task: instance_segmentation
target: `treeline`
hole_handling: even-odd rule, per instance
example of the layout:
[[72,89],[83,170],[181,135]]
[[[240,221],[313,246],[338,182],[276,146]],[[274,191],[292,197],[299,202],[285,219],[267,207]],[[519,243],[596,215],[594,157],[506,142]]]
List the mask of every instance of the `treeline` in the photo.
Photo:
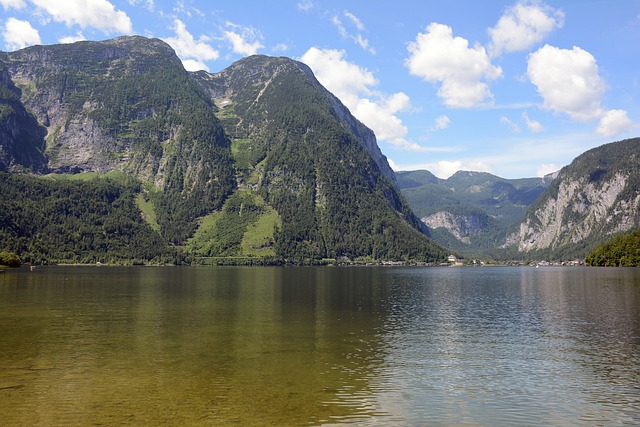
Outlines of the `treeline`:
[[640,229],[634,232],[617,236],[598,246],[588,254],[585,260],[586,264],[592,266],[607,266],[630,267],[635,267],[640,266]]
[[11,252],[1,251],[0,252],[0,266],[5,266],[15,268],[20,267],[21,263],[21,261],[17,254]]
[[0,173],[0,250],[16,253],[24,263],[38,264],[47,263],[122,263],[126,264],[151,262],[166,263],[175,261],[180,256],[168,250],[164,241],[142,218],[134,198],[140,189],[135,181],[116,181],[104,178],[87,181],[54,180],[29,176]]

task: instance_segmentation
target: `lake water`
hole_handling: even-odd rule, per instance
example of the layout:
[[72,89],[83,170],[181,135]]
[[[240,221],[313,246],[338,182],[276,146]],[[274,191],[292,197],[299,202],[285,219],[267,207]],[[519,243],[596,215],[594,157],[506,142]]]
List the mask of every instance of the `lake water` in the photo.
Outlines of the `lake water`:
[[32,271],[10,270],[0,276],[0,422],[3,426],[48,425],[310,425],[353,423],[359,425],[468,425],[479,426],[556,425],[640,425],[640,269],[493,267],[461,268],[329,268],[190,267],[186,268],[50,267]]

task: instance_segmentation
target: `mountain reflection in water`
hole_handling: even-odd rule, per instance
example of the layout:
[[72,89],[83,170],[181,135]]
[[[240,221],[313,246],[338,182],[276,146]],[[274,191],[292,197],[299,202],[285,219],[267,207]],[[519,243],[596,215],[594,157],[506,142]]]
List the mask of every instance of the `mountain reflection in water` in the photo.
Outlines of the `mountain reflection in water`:
[[309,425],[353,423],[360,425],[550,425],[640,425],[640,272],[636,269],[478,267],[474,268],[131,268],[49,267],[33,271],[12,271],[0,277],[0,409],[4,425],[168,424],[197,425]]

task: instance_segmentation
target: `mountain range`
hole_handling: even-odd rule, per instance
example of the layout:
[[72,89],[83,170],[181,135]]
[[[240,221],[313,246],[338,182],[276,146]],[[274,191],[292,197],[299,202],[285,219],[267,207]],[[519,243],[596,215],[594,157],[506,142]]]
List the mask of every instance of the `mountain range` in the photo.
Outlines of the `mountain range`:
[[[428,230],[409,207],[396,186],[394,174],[379,149],[373,132],[353,117],[340,101],[320,85],[307,65],[285,58],[250,56],[217,74],[186,72],[174,51],[160,40],[134,36],[103,41],[32,47],[0,55],[0,170],[11,175],[4,180],[10,186],[46,185],[47,191],[19,193],[4,201],[6,213],[0,223],[3,245],[27,259],[92,262],[101,260],[105,251],[96,243],[111,237],[98,213],[93,213],[82,237],[63,227],[65,250],[34,242],[55,240],[44,222],[31,224],[30,218],[58,216],[63,223],[71,222],[68,210],[59,210],[59,186],[77,185],[86,199],[74,202],[88,205],[100,203],[87,195],[105,178],[123,190],[124,204],[134,200],[142,217],[142,227],[128,227],[132,234],[144,229],[146,242],[159,238],[172,253],[200,262],[234,259],[238,262],[313,262],[324,259],[395,260],[436,261],[445,258],[445,251],[427,237]],[[31,174],[46,183],[15,178],[16,174]],[[22,197],[33,212],[23,212],[17,208]],[[110,256],[118,260],[125,256],[115,251]],[[164,254],[136,255],[143,259]],[[74,184],[60,182],[73,178]]]
[[450,251],[467,257],[504,259],[585,257],[588,250],[614,235],[640,228],[640,138],[620,141],[589,150],[559,172],[542,178],[505,179],[487,173],[462,171],[442,180],[427,171],[393,172],[379,148],[374,133],[350,114],[347,108],[319,83],[308,66],[288,58],[256,55],[242,59],[219,73],[187,72],[171,47],[159,40],[136,36],[103,41],[32,47],[0,55],[0,250],[13,251],[29,262],[160,262],[213,264],[316,263],[329,260],[442,262]]
[[431,236],[439,243],[465,256],[500,259],[540,259],[563,260],[585,257],[591,249],[615,235],[640,228],[640,137],[603,145],[585,152],[559,171],[541,178],[505,179],[487,173],[461,171],[446,179],[439,179],[427,171],[397,172],[397,182],[409,204],[431,230]]

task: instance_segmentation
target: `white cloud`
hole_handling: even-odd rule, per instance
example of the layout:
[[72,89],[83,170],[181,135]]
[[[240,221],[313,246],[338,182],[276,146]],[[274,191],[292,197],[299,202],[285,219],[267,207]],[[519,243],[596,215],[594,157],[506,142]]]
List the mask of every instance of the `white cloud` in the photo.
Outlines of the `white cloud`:
[[415,41],[408,44],[409,57],[404,61],[411,74],[432,83],[440,83],[438,94],[447,106],[458,108],[472,108],[493,100],[493,96],[488,86],[484,81],[496,79],[502,75],[501,67],[493,66],[484,48],[480,46],[469,47],[468,41],[460,37],[453,37],[451,27],[436,23],[431,23],[427,28],[427,32],[418,34]]
[[569,50],[546,45],[529,55],[527,72],[528,76],[544,100],[544,107],[550,110],[566,114],[575,120],[586,121],[600,117],[603,113],[600,102],[605,89],[605,84],[598,74],[598,68],[595,58],[588,52],[578,47]]
[[544,101],[543,106],[547,109],[569,115],[573,120],[582,121],[600,120],[597,133],[606,137],[611,137],[630,130],[634,127],[634,123],[630,120],[626,111],[617,109],[607,110],[602,107],[601,101],[606,88],[605,82],[600,78],[595,58],[588,52],[576,46],[569,50],[546,45],[530,55],[527,72],[531,81],[537,88]]
[[69,36],[63,37],[58,40],[59,43],[67,44],[68,43],[73,43],[86,40],[85,36],[81,33],[83,32],[78,31],[75,36]]
[[537,178],[538,177],[543,177],[548,174],[555,172],[556,172],[562,168],[556,165],[557,164],[550,163],[548,164],[541,164],[536,173]]
[[313,9],[314,7],[314,3],[310,0],[305,0],[300,2],[296,5],[298,9],[302,11],[307,12]]
[[173,29],[176,33],[176,37],[164,38],[163,40],[173,47],[176,53],[181,59],[186,69],[194,71],[193,67],[200,67],[196,69],[203,69],[208,70],[203,61],[214,60],[219,57],[219,52],[209,44],[210,38],[206,36],[202,36],[197,40],[188,32],[184,23],[180,19],[175,19]]
[[409,97],[402,92],[386,95],[373,90],[379,83],[371,72],[357,65],[346,60],[344,51],[323,49],[312,47],[300,59],[311,68],[321,84],[341,100],[353,115],[374,131],[378,140],[386,142],[401,148],[418,151],[426,151],[423,147],[406,139],[407,129],[397,116],[400,112],[409,110],[411,106]]
[[401,170],[400,166],[391,159],[387,157],[387,161],[389,165],[393,171],[397,171]]
[[334,26],[336,26],[341,37],[352,40],[362,48],[372,54],[376,54],[375,49],[369,46],[369,41],[360,33],[366,31],[366,27],[359,18],[347,10],[345,10],[343,14],[352,24],[358,32],[355,34],[351,34],[346,28],[338,16],[333,16],[331,21]]
[[449,117],[445,115],[441,115],[435,119],[435,123],[433,127],[433,130],[442,130],[446,129],[449,125],[451,121]]
[[628,117],[627,111],[621,110],[609,110],[602,115],[599,126],[597,129],[597,133],[606,137],[611,137],[630,130],[634,127],[634,123]]
[[455,172],[463,170],[467,171],[486,172],[491,172],[491,169],[489,165],[481,161],[473,160],[460,161],[460,160],[451,161],[444,160],[433,163],[429,163],[418,169],[427,169],[439,178],[446,179],[453,175]]
[[511,128],[512,132],[516,133],[520,133],[520,129],[518,125],[507,117],[505,116],[501,116],[500,118],[500,122]]
[[41,44],[40,36],[37,30],[31,26],[30,22],[21,20],[11,17],[6,20],[2,33],[7,49],[11,51],[21,49],[28,46],[39,44]]
[[354,25],[358,31],[363,31],[366,29],[364,25],[360,19],[356,16],[347,10],[344,11],[344,16],[348,18]]
[[0,0],[0,3],[5,11],[10,9],[12,8],[16,9],[20,9],[25,8],[26,4],[24,0]]
[[290,49],[288,45],[283,43],[280,43],[273,46],[272,51],[275,52],[284,52],[289,50]]
[[232,30],[228,30],[224,32],[224,36],[231,44],[234,53],[247,56],[256,54],[259,50],[265,46],[261,43],[262,37],[259,31],[252,27],[242,27],[231,23],[227,23],[227,26],[232,28]]
[[529,130],[534,133],[538,133],[543,132],[544,128],[541,123],[535,120],[529,118],[527,112],[523,112],[521,116],[522,118],[525,122]]
[[186,59],[182,60],[183,67],[188,71],[197,71],[202,70],[209,71],[209,69],[206,64],[202,61],[200,61],[193,59]]
[[136,6],[141,3],[144,3],[145,7],[148,11],[153,12],[155,8],[155,5],[154,0],[127,0],[128,3],[133,6]]
[[132,22],[125,12],[116,10],[113,4],[106,0],[68,0],[62,1],[40,0],[31,0],[36,6],[45,11],[57,22],[64,22],[67,26],[78,25],[84,29],[89,27],[98,29],[106,34],[117,33],[132,34]]
[[508,8],[495,26],[488,30],[491,40],[489,47],[489,51],[492,56],[498,56],[504,53],[527,50],[547,37],[554,29],[563,27],[564,21],[564,12],[556,10],[538,1],[521,1],[515,5]]

